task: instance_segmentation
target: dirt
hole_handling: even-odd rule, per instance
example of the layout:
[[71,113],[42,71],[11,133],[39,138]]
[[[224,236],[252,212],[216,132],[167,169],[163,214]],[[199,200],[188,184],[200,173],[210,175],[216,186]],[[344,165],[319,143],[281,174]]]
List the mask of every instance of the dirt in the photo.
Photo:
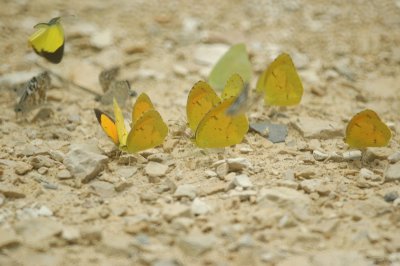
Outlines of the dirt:
[[[398,163],[400,120],[400,31],[400,1],[330,1],[310,0],[260,1],[95,1],[23,1],[1,1],[0,22],[1,145],[0,156],[0,265],[400,265],[400,213]],[[269,108],[259,103],[247,111],[251,121],[266,120],[289,126],[286,142],[274,144],[254,132],[249,132],[242,144],[219,150],[203,150],[195,147],[186,128],[185,106],[188,92],[195,82],[206,79],[215,58],[211,52],[241,42],[247,45],[254,71],[252,86],[265,67],[282,51],[291,54],[303,80],[304,95],[300,106],[288,108]],[[170,132],[163,146],[134,155],[120,154],[98,125],[93,109],[111,110],[97,101],[94,96],[76,87],[72,82],[101,94],[98,78],[100,71],[115,66],[121,66],[120,79],[128,79],[136,93],[147,92],[168,125]],[[366,108],[372,108],[389,126],[393,135],[388,147],[367,149],[352,154],[343,140],[345,125],[353,115]],[[37,56],[26,42],[34,25],[61,15],[66,36],[65,53],[61,64],[54,65]],[[13,110],[17,99],[15,88],[41,72],[43,67],[63,77],[63,81],[52,75],[52,85],[45,105],[17,117]],[[83,179],[68,167],[75,151],[87,158]],[[51,117],[34,120],[36,113],[44,109]],[[317,161],[316,151],[331,156]],[[131,103],[123,110],[128,115]]]

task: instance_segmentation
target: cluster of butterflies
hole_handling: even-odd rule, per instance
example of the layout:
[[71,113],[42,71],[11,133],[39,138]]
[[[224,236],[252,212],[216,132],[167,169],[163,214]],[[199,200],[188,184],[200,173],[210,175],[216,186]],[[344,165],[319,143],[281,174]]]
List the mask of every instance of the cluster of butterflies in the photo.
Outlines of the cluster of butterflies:
[[[199,148],[219,148],[234,145],[242,142],[249,128],[249,124],[246,112],[252,101],[249,95],[249,84],[252,72],[250,61],[244,44],[239,44],[231,47],[220,59],[211,71],[209,78],[209,83],[202,81],[195,83],[188,95],[186,110],[188,125],[193,133],[193,141]],[[107,104],[113,104],[114,118],[99,109],[94,110],[97,120],[108,137],[117,145],[120,150],[133,153],[161,145],[168,134],[168,128],[148,96],[143,92],[134,103],[128,130],[120,107],[128,97],[130,88],[128,81],[117,81],[118,68],[114,68],[101,73],[99,79],[104,95],[100,102]],[[283,53],[276,58],[259,77],[256,86],[256,97],[262,95],[266,105],[275,106],[292,106],[300,103],[303,93],[303,86],[290,55]],[[358,148],[387,146],[391,138],[391,131],[373,110],[367,109],[353,116],[347,125],[345,141],[350,147]],[[34,27],[38,30],[28,39],[36,53],[53,63],[59,63],[62,59],[64,47],[64,32],[60,22],[60,18],[53,18],[47,23],[40,23]],[[26,102],[27,97],[36,93],[39,94],[49,86],[49,75],[45,72],[29,81],[25,98],[19,101]],[[222,90],[220,97],[214,89]],[[32,96],[33,101],[40,101]]]

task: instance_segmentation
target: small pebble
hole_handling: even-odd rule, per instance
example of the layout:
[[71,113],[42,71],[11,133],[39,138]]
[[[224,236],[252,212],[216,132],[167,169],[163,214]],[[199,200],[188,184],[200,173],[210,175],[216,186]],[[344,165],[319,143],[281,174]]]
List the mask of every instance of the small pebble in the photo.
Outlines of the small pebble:
[[388,159],[390,163],[398,163],[396,162],[400,161],[400,151],[398,151],[394,153],[389,156]]
[[396,191],[391,191],[387,193],[384,196],[384,200],[387,202],[392,202],[396,200],[398,197],[399,199],[399,193]]
[[248,176],[244,174],[240,174],[240,175],[235,176],[233,180],[234,185],[237,186],[241,187],[245,189],[253,187],[253,185],[251,181]]
[[62,180],[64,179],[68,179],[72,178],[72,176],[70,172],[68,170],[64,169],[62,170],[60,170],[57,174],[57,178]]
[[314,150],[313,152],[313,156],[315,160],[320,161],[322,161],[328,158],[328,154],[322,152],[317,150]]

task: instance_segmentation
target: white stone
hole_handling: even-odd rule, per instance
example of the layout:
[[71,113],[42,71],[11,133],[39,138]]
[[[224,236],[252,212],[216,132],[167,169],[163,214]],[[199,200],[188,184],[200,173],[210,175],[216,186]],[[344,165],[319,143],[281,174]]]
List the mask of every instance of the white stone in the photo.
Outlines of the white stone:
[[229,46],[222,44],[215,44],[209,45],[205,44],[201,44],[195,49],[194,54],[194,58],[196,62],[197,63],[203,65],[211,66],[215,65],[218,60],[222,57],[222,55],[226,53],[229,48]]
[[240,175],[235,176],[233,180],[234,185],[237,186],[241,187],[245,189],[253,187],[253,185],[251,181],[248,176],[244,174],[240,174]]
[[315,160],[320,161],[322,161],[328,158],[328,154],[322,152],[318,150],[314,150],[313,152],[313,156]]
[[352,151],[347,151],[342,154],[344,160],[347,161],[360,160],[362,157],[362,152],[359,150],[350,150]]
[[194,215],[203,215],[211,211],[210,205],[209,207],[204,201],[199,198],[195,198],[192,203],[191,206],[191,213]]
[[195,186],[193,185],[188,184],[184,184],[178,186],[174,194],[174,197],[178,198],[187,197],[190,199],[194,199],[195,198],[197,194],[197,190]]
[[396,163],[400,161],[400,151],[398,151],[392,154],[388,157],[389,162],[394,163]]
[[47,217],[52,216],[53,216],[53,212],[46,206],[44,206],[44,205],[40,207],[38,211],[38,215],[41,216]]
[[168,166],[157,162],[151,161],[149,162],[148,162],[145,168],[145,172],[148,176],[153,177],[159,177],[163,176],[167,173],[168,169]]

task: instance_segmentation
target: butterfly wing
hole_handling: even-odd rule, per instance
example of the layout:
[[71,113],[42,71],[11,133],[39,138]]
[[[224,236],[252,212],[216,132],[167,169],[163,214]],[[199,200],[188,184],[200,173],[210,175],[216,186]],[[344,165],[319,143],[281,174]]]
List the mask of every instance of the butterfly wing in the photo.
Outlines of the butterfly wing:
[[291,58],[288,54],[283,53],[276,58],[258,79],[257,86],[257,91],[264,93],[264,99],[266,104],[270,105],[285,106],[297,105],[301,100],[303,92],[303,88],[302,83]]
[[133,107],[132,114],[132,125],[134,125],[139,119],[143,114],[150,110],[154,110],[154,108],[153,104],[150,99],[148,95],[144,93],[141,93],[138,97]]
[[389,128],[384,124],[376,113],[373,110],[368,109],[356,114],[350,121],[347,126],[346,131],[346,136],[345,140],[347,144],[351,147],[357,148],[376,147],[381,147],[386,146],[389,142],[391,138],[391,132]]
[[221,95],[222,100],[228,99],[232,97],[236,97],[240,94],[244,87],[244,83],[243,80],[239,74],[235,73],[228,79],[224,88]]
[[49,61],[53,63],[60,63],[63,56],[64,46],[64,31],[62,26],[60,22],[60,18],[54,18],[48,22],[50,23],[40,23],[35,26],[36,32],[32,34],[29,38],[29,42],[33,48],[36,53],[45,58]]
[[243,139],[249,128],[249,124],[245,114],[241,114],[233,116],[230,116],[226,114],[227,109],[233,104],[235,98],[231,98],[224,101],[208,112],[200,122],[196,131],[195,141],[197,145],[202,148],[219,148],[234,145],[240,143]]
[[143,113],[133,126],[127,138],[127,149],[129,153],[134,153],[161,145],[168,133],[168,128],[157,111],[153,109]]
[[99,82],[102,88],[103,92],[107,92],[109,89],[112,82],[115,81],[115,80],[118,75],[120,68],[118,67],[111,67],[113,68],[106,69],[102,71],[99,75]]
[[194,85],[189,93],[187,103],[186,110],[188,123],[190,128],[192,132],[196,132],[197,127],[201,120],[207,112],[217,105],[221,101],[213,89],[205,82],[199,81]]
[[32,78],[26,85],[19,100],[14,109],[16,113],[29,111],[33,109],[42,103],[46,101],[46,97],[47,91],[51,85],[51,79],[48,73],[45,71]]
[[104,93],[100,100],[102,104],[107,105],[111,104],[112,103],[114,98],[116,99],[119,104],[119,105],[124,106],[126,102],[127,99],[129,98],[130,86],[129,82],[126,80],[122,81],[114,81],[109,85],[109,89]]
[[126,142],[127,136],[128,134],[126,129],[123,115],[121,110],[115,98],[113,101],[114,110],[115,122],[118,137],[119,141],[119,147],[120,149],[124,149],[126,146]]
[[215,65],[212,70],[209,76],[209,84],[217,90],[222,90],[224,87],[227,81],[231,76],[232,74],[237,73],[243,78],[245,82],[249,82],[251,78],[252,72],[251,65],[245,44],[238,44],[231,47],[219,60]]
[[117,129],[115,122],[110,116],[103,112],[97,109],[94,109],[95,114],[98,121],[100,125],[105,133],[117,146],[119,145],[119,141]]

